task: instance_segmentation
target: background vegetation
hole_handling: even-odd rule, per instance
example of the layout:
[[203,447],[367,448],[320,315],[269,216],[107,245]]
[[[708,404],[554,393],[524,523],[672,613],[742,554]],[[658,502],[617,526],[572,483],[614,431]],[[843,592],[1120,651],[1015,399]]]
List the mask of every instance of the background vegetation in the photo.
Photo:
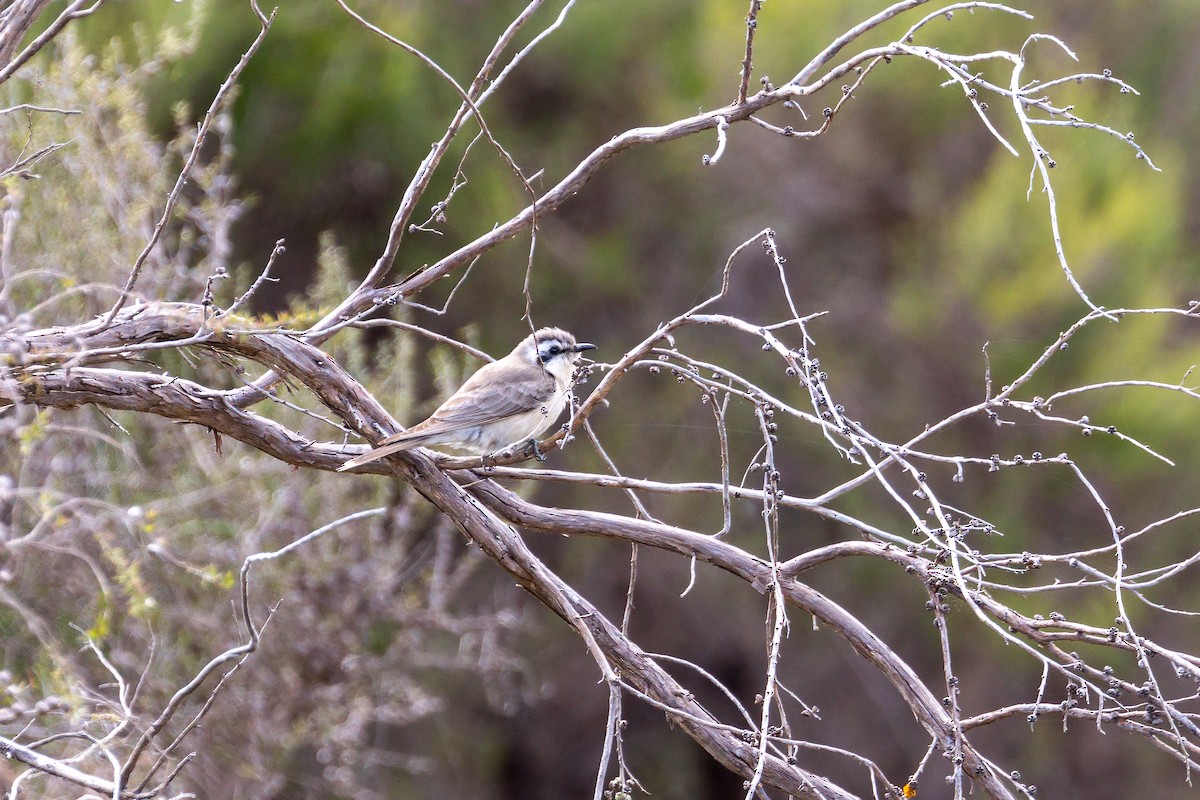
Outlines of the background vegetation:
[[[241,632],[232,602],[242,561],[360,509],[385,508],[256,569],[255,600],[274,608],[259,651],[229,678],[183,749],[197,753],[177,784],[206,797],[586,797],[594,790],[609,694],[580,638],[520,589],[413,490],[399,480],[296,469],[236,441],[139,413],[13,407],[1,412],[0,501],[4,735],[30,741],[68,724],[98,732],[115,718],[109,669],[81,645],[90,637],[126,677],[145,673],[141,702],[156,709]],[[807,326],[837,399],[880,438],[897,443],[985,396],[985,369],[999,390],[1088,310],[1058,269],[1043,195],[1029,189],[1031,159],[1009,155],[932,65],[900,58],[873,73],[821,137],[796,141],[741,122],[715,165],[713,132],[623,152],[538,228],[528,283],[535,323],[567,326],[611,364],[661,324],[716,291],[729,253],[766,227],[773,228],[800,313],[829,312]],[[286,248],[243,314],[299,331],[335,307],[378,258],[406,185],[460,102],[420,61],[367,33],[334,3],[303,1],[280,6],[137,288],[145,298],[199,302],[209,286],[222,308],[244,293],[282,239]],[[222,0],[168,4],[137,1],[108,5],[74,24],[2,88],[5,101],[81,110],[78,116],[9,113],[1,119],[6,164],[52,141],[64,145],[5,182],[6,250],[3,321],[19,334],[105,313],[151,233],[206,107],[259,28],[247,3]],[[1041,77],[1109,69],[1140,94],[1092,81],[1055,94],[1085,117],[1134,135],[1162,172],[1153,171],[1118,139],[1082,129],[1038,131],[1056,164],[1057,212],[1073,273],[1102,307],[1183,307],[1200,296],[1198,17],[1189,1],[1029,0],[1035,22],[981,10],[930,25],[925,40],[954,53],[1017,47],[1034,30],[1058,35],[1080,58],[1039,45],[1029,71]],[[598,146],[631,127],[663,124],[733,101],[746,39],[746,3],[580,3],[487,102],[489,128],[542,192]],[[1130,387],[1061,400],[1056,414],[1114,428],[1168,456],[1173,467],[1122,440],[1024,416],[1001,428],[979,415],[940,436],[938,451],[979,456],[1069,452],[1128,531],[1200,504],[1200,405],[1194,397]],[[629,634],[643,649],[699,663],[753,710],[767,663],[764,598],[721,571],[700,566],[691,593],[688,561],[642,547]],[[794,736],[865,754],[898,786],[917,770],[928,742],[907,705],[838,637],[796,613],[780,661],[781,678],[820,712],[794,721]],[[1130,798],[1153,786],[1188,795],[1185,769],[1156,748],[1088,721],[1024,723],[1024,715],[976,735],[1045,797]],[[1069,552],[1112,543],[1094,496],[1054,466],[975,472],[957,484],[953,464],[931,465],[945,500],[995,524],[1006,552]],[[591,423],[625,474],[665,481],[720,480],[711,408],[664,376],[643,373]],[[1091,324],[1031,385],[1028,394],[1128,378],[1194,386],[1200,345],[1195,319],[1154,316]],[[485,252],[450,301],[458,273],[388,314],[502,356],[525,332],[527,236]],[[416,422],[478,362],[403,330],[363,327],[342,332],[322,346],[403,423]],[[936,687],[944,658],[922,585],[882,560],[845,559],[803,578],[840,601]],[[469,0],[370,1],[355,10],[433,58],[463,85],[523,4]],[[391,281],[412,273],[516,214],[529,200],[509,169],[483,141],[473,144],[447,215],[407,235]],[[650,707],[625,700],[624,759],[656,798],[738,797],[743,784]],[[876,1],[770,0],[758,16],[753,81],[783,82],[838,34],[882,8]],[[1043,673],[1025,653],[985,633],[960,603],[946,623],[962,635],[954,673],[977,710],[1033,701]],[[546,564],[614,621],[623,616],[630,550],[611,541],[526,536]],[[812,497],[859,473],[810,426],[781,423],[775,461],[790,496]],[[688,329],[679,340],[711,363],[747,365],[764,390],[802,404],[795,382],[750,339]],[[757,323],[789,317],[773,264],[760,253],[737,268],[720,312]],[[1004,597],[1014,609],[1107,628],[1118,614],[1110,591],[1091,589]],[[252,380],[232,360],[173,349],[146,354],[143,366],[229,390]],[[642,497],[650,516],[705,533],[721,528],[720,498],[665,494]],[[1191,559],[1200,523],[1190,515],[1130,553],[1130,569]],[[784,508],[779,526],[798,552],[861,537],[831,519]],[[544,506],[628,512],[623,497],[560,483],[530,483],[520,490]],[[1189,653],[1199,650],[1195,618],[1136,607],[1138,631]],[[912,526],[879,487],[843,498],[837,510],[892,531]],[[253,410],[326,440],[332,435],[281,401],[326,413],[297,385]],[[746,465],[763,442],[752,409],[734,409],[728,423],[731,464]],[[805,767],[870,797],[863,768],[844,759],[805,752]],[[729,542],[762,554],[761,506],[735,506]],[[415,222],[450,192],[472,132],[462,136],[431,185]],[[548,464],[560,470],[605,471],[582,435]],[[770,117],[800,129],[838,100],[836,90]],[[1148,599],[1194,613],[1200,601],[1186,574]],[[1063,564],[1011,580],[1018,587],[1079,578]],[[940,763],[919,783],[920,798],[951,797]],[[870,45],[887,44],[913,22],[902,17],[870,33]],[[992,120],[1014,142],[1021,134],[997,98]],[[1136,674],[1134,656],[1112,654],[1114,668]],[[62,787],[37,777],[22,797]],[[0,764],[0,785],[22,771]]]

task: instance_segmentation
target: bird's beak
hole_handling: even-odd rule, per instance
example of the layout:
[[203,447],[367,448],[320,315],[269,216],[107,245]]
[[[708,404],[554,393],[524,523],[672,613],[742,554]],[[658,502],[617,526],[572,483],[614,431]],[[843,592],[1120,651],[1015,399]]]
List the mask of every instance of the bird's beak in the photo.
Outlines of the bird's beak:
[[596,345],[589,343],[578,343],[573,350],[576,352],[581,352],[589,350],[595,349],[598,347]]

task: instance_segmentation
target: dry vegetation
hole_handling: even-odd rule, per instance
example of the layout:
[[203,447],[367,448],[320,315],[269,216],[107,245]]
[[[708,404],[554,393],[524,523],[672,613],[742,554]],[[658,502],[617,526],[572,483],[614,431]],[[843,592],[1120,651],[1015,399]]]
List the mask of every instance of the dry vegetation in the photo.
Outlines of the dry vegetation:
[[[981,731],[1010,723],[1102,728],[1185,766],[1163,770],[1181,785],[1200,762],[1200,649],[1159,620],[1197,613],[1186,593],[1164,602],[1200,555],[1181,537],[1200,511],[1194,495],[1133,528],[1071,452],[987,453],[946,449],[943,433],[983,422],[1000,430],[1028,419],[1105,438],[1170,464],[1165,448],[1085,415],[1094,392],[1141,391],[1148,408],[1169,399],[1200,400],[1191,383],[1147,379],[1137,363],[1116,378],[1059,385],[1053,366],[1072,356],[1067,346],[1095,329],[1152,317],[1196,342],[1197,307],[1100,309],[1071,271],[1071,243],[1058,232],[1051,158],[1038,139],[1045,126],[1072,126],[1080,136],[1106,135],[1154,168],[1133,137],[1079,117],[1055,93],[1082,80],[1131,89],[1105,70],[1034,80],[1024,72],[1030,50],[1067,47],[1047,34],[977,53],[950,53],[922,43],[931,24],[980,25],[984,15],[1023,13],[994,3],[897,3],[849,30],[783,81],[759,85],[753,70],[758,1],[749,4],[744,59],[728,105],[607,139],[570,171],[536,190],[487,124],[487,100],[542,30],[552,36],[557,12],[534,0],[499,38],[470,83],[453,84],[462,104],[413,176],[376,263],[355,273],[330,241],[307,306],[270,320],[249,314],[254,293],[272,281],[272,260],[249,273],[231,262],[230,230],[242,211],[230,170],[228,96],[271,28],[273,17],[259,12],[259,32],[198,127],[165,144],[148,134],[141,105],[145,82],[167,66],[187,65],[193,41],[154,42],[145,52],[89,54],[71,37],[74,20],[101,8],[75,2],[21,52],[40,2],[16,2],[0,18],[4,183],[0,292],[0,560],[0,633],[5,639],[0,777],[14,798],[85,792],[110,797],[230,796],[298,791],[308,775],[344,796],[392,796],[363,777],[379,764],[422,770],[422,754],[397,755],[379,734],[447,710],[446,674],[478,677],[497,708],[536,692],[518,644],[534,605],[526,596],[480,589],[479,574],[500,569],[577,634],[596,667],[577,682],[603,681],[610,698],[594,795],[625,799],[643,790],[622,749],[628,705],[648,704],[744,782],[745,795],[799,798],[1033,796],[1022,766],[979,744]],[[842,405],[833,361],[821,358],[820,309],[806,307],[784,249],[768,227],[728,254],[721,291],[696,305],[662,297],[660,328],[622,332],[626,351],[602,350],[564,428],[549,439],[549,468],[413,452],[362,468],[396,479],[367,491],[361,478],[331,470],[412,418],[415,341],[436,350],[443,391],[476,362],[472,348],[432,332],[422,293],[446,277],[468,285],[471,264],[505,240],[522,240],[530,256],[509,278],[526,283],[537,242],[535,227],[625,153],[694,135],[712,144],[704,164],[717,165],[749,124],[795,139],[837,135],[839,114],[885,64],[912,60],[933,64],[1001,145],[1028,160],[1033,199],[1048,208],[1047,245],[1079,298],[1079,319],[1063,331],[1047,320],[1042,354],[1011,375],[981,374],[979,399],[939,419],[914,419],[904,436],[881,436]],[[697,572],[711,564],[766,601],[758,695],[714,701],[708,665],[649,655],[632,634],[639,554],[653,547]],[[913,748],[910,774],[890,774],[860,750],[828,744],[808,721],[836,701],[812,697],[789,663],[786,642],[812,624],[837,634],[909,710],[928,737]],[[1013,552],[993,522],[957,501],[957,487],[992,473],[1037,469],[1035,479],[1070,483],[1091,496],[1096,526],[1086,547]],[[501,159],[531,200],[470,242],[447,241],[442,258],[401,279],[393,268],[417,222],[428,229],[454,208],[451,195],[422,223],[433,174],[462,167],[467,153]],[[704,406],[711,423],[692,481],[681,482],[649,453],[610,458],[596,417],[638,413],[630,376],[667,383]],[[879,597],[917,586],[940,643],[941,674],[920,667],[854,609],[865,588],[818,592],[805,578],[845,559],[886,563]],[[633,552],[625,613],[612,616],[539,558],[525,540],[547,534],[604,539],[614,560]],[[1031,681],[1021,701],[992,707],[960,682],[963,665],[993,639],[1022,654]],[[782,430],[803,430],[846,465],[818,494],[797,494],[781,467]],[[743,273],[766,270],[787,310],[776,320],[747,319],[727,310]],[[703,531],[655,517],[651,498],[688,496],[714,513]],[[1108,624],[1027,608],[1069,587],[1102,609]],[[431,82],[454,83],[432,58],[356,16],[363,37],[387,36],[398,57],[426,61]],[[528,487],[551,482],[585,488],[579,509],[542,504]],[[835,525],[840,540],[818,547],[794,532],[804,518]],[[398,332],[370,365],[359,332],[376,325]],[[860,41],[898,16],[912,27],[892,44],[867,47]],[[596,471],[562,469],[555,446],[595,452]],[[713,361],[703,343],[718,339],[751,356]],[[884,498],[887,519],[858,515],[858,497]],[[729,437],[735,417],[757,430],[752,448]],[[824,766],[832,754],[852,766],[837,783]],[[531,321],[548,314],[526,293]],[[355,376],[376,376],[369,394]],[[1054,527],[1030,513],[1031,529]]]

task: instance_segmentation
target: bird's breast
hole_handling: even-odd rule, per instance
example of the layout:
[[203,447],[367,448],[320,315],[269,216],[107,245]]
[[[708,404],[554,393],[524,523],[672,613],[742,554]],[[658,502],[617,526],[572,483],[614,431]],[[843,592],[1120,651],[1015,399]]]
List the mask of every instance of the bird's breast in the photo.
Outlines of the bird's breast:
[[561,414],[566,403],[567,392],[557,392],[545,402],[532,410],[514,415],[478,428],[478,447],[485,452],[494,452],[535,439],[540,436],[554,424]]

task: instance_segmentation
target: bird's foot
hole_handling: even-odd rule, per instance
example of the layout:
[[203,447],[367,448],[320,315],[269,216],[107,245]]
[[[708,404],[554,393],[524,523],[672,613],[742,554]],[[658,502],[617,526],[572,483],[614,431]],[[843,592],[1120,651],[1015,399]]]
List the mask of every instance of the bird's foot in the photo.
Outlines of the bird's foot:
[[535,458],[540,462],[546,462],[546,456],[539,448],[536,439],[531,438],[527,443],[527,447]]

